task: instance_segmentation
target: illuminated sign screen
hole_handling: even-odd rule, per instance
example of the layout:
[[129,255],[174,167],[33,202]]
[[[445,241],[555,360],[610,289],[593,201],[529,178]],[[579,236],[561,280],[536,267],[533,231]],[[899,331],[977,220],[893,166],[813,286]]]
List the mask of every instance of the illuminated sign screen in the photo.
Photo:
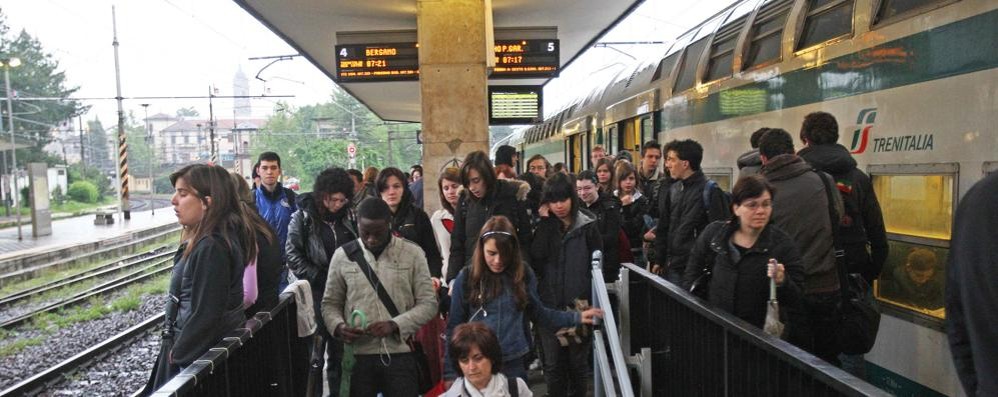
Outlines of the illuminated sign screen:
[[542,100],[542,86],[488,86],[488,93],[490,125],[510,125],[533,124],[543,121]]
[[557,39],[549,40],[495,40],[495,66],[490,78],[549,78],[558,76],[560,63],[559,58],[560,45]]
[[419,74],[418,47],[416,43],[392,43],[384,44],[336,45],[337,81],[342,82],[362,82],[387,81],[418,80]]

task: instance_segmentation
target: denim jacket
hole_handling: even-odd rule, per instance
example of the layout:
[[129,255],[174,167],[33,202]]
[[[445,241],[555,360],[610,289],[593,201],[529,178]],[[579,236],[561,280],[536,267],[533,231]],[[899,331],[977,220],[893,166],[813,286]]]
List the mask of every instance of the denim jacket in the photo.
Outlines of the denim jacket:
[[[463,323],[475,321],[483,322],[496,333],[503,353],[504,362],[524,356],[530,349],[527,324],[528,319],[545,328],[553,330],[581,325],[581,314],[576,312],[565,312],[551,309],[544,306],[537,293],[537,281],[530,268],[526,267],[527,292],[529,301],[525,310],[521,312],[517,307],[515,297],[509,285],[512,277],[503,273],[504,283],[507,287],[501,295],[479,307],[472,306],[465,298],[465,290],[468,280],[468,269],[463,269],[455,280],[451,296],[451,306],[447,329],[447,341],[450,341],[454,328]],[[445,356],[444,379],[454,379],[456,376],[450,356],[448,342]]]

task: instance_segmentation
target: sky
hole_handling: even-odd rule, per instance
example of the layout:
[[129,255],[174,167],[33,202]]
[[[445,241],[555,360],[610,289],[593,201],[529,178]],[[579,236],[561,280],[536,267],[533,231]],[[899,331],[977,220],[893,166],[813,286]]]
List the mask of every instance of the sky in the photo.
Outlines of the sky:
[[[0,7],[13,34],[24,29],[39,40],[45,50],[58,60],[70,86],[80,86],[75,98],[111,98],[116,97],[112,25],[112,5],[116,10],[123,97],[146,96],[203,96],[214,86],[218,95],[232,95],[234,74],[241,68],[250,80],[250,95],[290,95],[294,98],[253,99],[253,116],[262,118],[270,114],[278,100],[301,106],[327,101],[336,84],[303,57],[276,63],[260,73],[265,82],[253,78],[269,61],[248,59],[254,57],[295,54],[293,49],[231,0],[4,0]],[[730,4],[732,0],[647,0],[631,15],[605,36],[601,41],[669,41]],[[611,76],[624,67],[617,62],[660,58],[668,48],[663,45],[617,45],[611,48],[591,48],[545,87],[545,113],[553,113],[590,88],[595,76]],[[208,99],[148,99],[125,101],[125,112],[132,111],[137,118],[143,118],[141,103],[149,103],[148,114],[164,113],[173,115],[178,108],[193,106],[206,118],[208,111]],[[86,119],[100,118],[106,126],[116,119],[116,102],[112,100],[87,100],[93,107]],[[214,108],[217,118],[232,118],[232,100],[215,99]]]

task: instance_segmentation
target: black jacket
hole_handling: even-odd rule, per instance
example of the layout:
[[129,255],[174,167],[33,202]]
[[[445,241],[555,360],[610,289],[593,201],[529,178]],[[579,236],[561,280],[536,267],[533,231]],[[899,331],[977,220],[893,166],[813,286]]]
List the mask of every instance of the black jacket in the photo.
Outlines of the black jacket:
[[970,189],[961,201],[956,212],[948,261],[945,292],[946,296],[946,328],[956,370],[967,396],[993,396],[998,395],[998,337],[998,308],[995,304],[998,300],[998,239],[995,228],[998,223],[998,209],[995,205],[995,199],[998,195],[998,172],[987,177]]
[[441,277],[442,260],[440,253],[429,218],[425,212],[413,204],[413,197],[410,191],[405,190],[397,210],[393,215],[391,226],[392,231],[395,236],[404,238],[417,244],[425,254],[430,273],[434,277]]
[[171,351],[172,363],[186,367],[220,340],[224,335],[240,326],[246,320],[242,308],[243,290],[242,279],[246,261],[239,242],[226,243],[222,235],[210,235],[200,239],[187,257],[182,256],[187,243],[182,243],[174,257],[174,266],[169,289],[170,298],[167,303],[166,314],[168,329],[174,334],[174,343]]
[[643,245],[643,235],[647,230],[644,217],[648,212],[649,202],[649,197],[643,194],[627,206],[621,203],[621,226],[624,232],[627,237],[632,251],[636,252],[641,250]]
[[781,309],[792,315],[790,322],[797,320],[802,308],[801,287],[804,276],[801,256],[792,239],[775,225],[769,224],[762,232],[755,243],[743,256],[730,239],[739,227],[737,222],[712,222],[697,240],[686,267],[682,285],[686,290],[709,267],[712,272],[709,287],[709,301],[717,307],[761,328],[764,324],[769,296],[769,278],[767,274],[767,265],[770,257],[785,265],[785,282],[777,288],[777,296]]
[[262,233],[258,232],[256,236],[258,252],[256,265],[257,267],[257,299],[255,303],[245,310],[248,318],[261,310],[268,310],[276,306],[279,300],[279,293],[278,288],[280,281],[280,277],[283,270],[283,262],[279,242],[275,235],[271,242],[267,242]]
[[882,212],[869,176],[856,167],[856,162],[845,147],[839,144],[810,146],[801,150],[798,155],[816,169],[829,174],[833,177],[843,199],[844,213],[839,226],[839,237],[845,251],[849,273],[861,273],[866,281],[872,283],[880,274],[889,253],[889,247]]
[[[288,266],[297,278],[308,281],[315,296],[320,299],[325,290],[331,253],[326,250],[321,236],[323,232],[320,228],[327,228],[331,227],[319,216],[318,205],[323,205],[315,198],[313,193],[306,193],[299,196],[298,209],[292,216],[289,226],[288,238],[286,246]],[[338,236],[334,238],[337,247],[358,238],[356,218],[352,208],[344,208],[348,213],[340,220],[342,228],[348,231],[347,236]]]
[[521,181],[498,180],[496,186],[487,193],[486,197],[480,200],[471,198],[470,193],[466,190],[462,193],[454,217],[454,229],[451,235],[451,244],[447,276],[447,281],[453,280],[462,269],[470,263],[482,227],[490,217],[498,215],[506,216],[516,229],[519,241],[525,254],[524,259],[529,257],[526,253],[530,247],[531,235],[531,229],[527,206],[526,198],[530,190],[529,185]]
[[726,207],[720,190],[716,189],[709,194],[709,208],[705,208],[703,195],[707,179],[702,171],[696,171],[693,175],[660,188],[658,196],[659,222],[656,230],[655,247],[657,264],[673,271],[683,273],[691,250],[697,238],[710,222],[726,220],[731,217],[731,209]]
[[592,285],[591,266],[592,252],[603,249],[596,219],[583,211],[579,211],[567,232],[561,232],[562,223],[556,216],[550,216],[542,219],[537,228],[530,249],[531,263],[539,280],[538,291],[544,304],[554,309],[575,308],[575,299],[586,299],[592,305],[591,294]]
[[619,199],[610,194],[599,192],[598,199],[591,205],[586,208],[596,219],[598,228],[601,236],[603,257],[603,270],[605,281],[609,282],[617,280],[620,266],[619,239],[622,224],[621,211],[622,204]]

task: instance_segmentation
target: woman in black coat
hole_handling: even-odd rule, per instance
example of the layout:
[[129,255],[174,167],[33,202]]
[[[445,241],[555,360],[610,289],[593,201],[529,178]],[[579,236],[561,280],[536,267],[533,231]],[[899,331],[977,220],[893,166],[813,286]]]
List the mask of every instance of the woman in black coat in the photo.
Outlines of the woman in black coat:
[[[698,238],[691,253],[683,281],[684,288],[689,289],[710,269],[711,273],[707,286],[708,300],[717,307],[761,328],[765,321],[770,288],[769,279],[773,278],[777,285],[777,297],[781,307],[789,316],[788,329],[792,328],[800,312],[804,274],[801,255],[792,238],[776,226],[769,224],[772,211],[772,200],[773,188],[763,177],[757,175],[741,178],[732,190],[733,211],[735,215],[732,220],[710,224]],[[768,263],[775,258],[775,266]]]
[[435,278],[441,278],[442,259],[434,237],[433,229],[428,216],[424,211],[414,205],[411,191],[407,188],[405,175],[400,169],[393,167],[382,169],[375,183],[381,199],[387,203],[392,212],[391,230],[396,237],[400,237],[413,242],[420,246],[425,254],[431,275]]
[[[461,172],[462,184],[465,190],[462,194],[454,215],[454,229],[451,235],[451,243],[448,268],[446,278],[448,282],[452,281],[463,268],[469,264],[478,241],[481,229],[487,220],[493,216],[502,215],[508,218],[514,226],[518,238],[524,250],[531,245],[531,224],[526,199],[531,187],[525,182],[513,180],[498,180],[490,160],[485,152],[477,151],[468,154],[462,165]],[[529,257],[524,251],[524,259]]]
[[641,267],[645,267],[646,259],[643,249],[643,236],[647,230],[644,216],[648,213],[649,199],[638,187],[636,169],[630,163],[618,160],[616,168],[616,179],[617,186],[614,193],[621,203],[621,227],[627,237],[634,260],[634,264]]

